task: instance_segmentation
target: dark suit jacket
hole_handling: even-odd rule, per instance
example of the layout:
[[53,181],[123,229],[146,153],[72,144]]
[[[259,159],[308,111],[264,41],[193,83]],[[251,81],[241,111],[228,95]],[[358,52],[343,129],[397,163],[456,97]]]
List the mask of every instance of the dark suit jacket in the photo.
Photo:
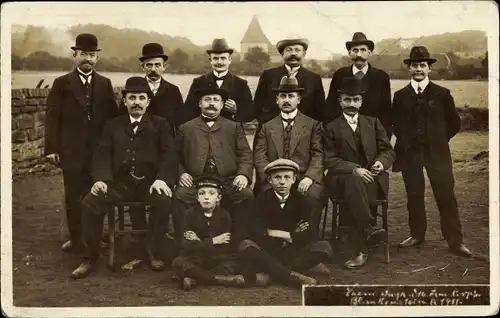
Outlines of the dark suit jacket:
[[[448,89],[431,82],[430,81],[424,92],[429,98],[429,109],[427,110],[426,127],[426,137],[431,159],[436,165],[443,165],[448,168],[452,165],[451,156],[448,141],[457,134],[461,126],[461,120],[456,110],[454,100]],[[396,141],[395,148],[397,159],[394,164],[393,171],[400,171],[409,160],[413,154],[410,148],[410,142],[414,133],[412,113],[411,107],[413,107],[416,94],[410,84],[409,84],[394,94],[393,113]]]
[[[282,209],[273,189],[271,188],[260,194],[254,202],[254,207],[253,211],[251,237],[258,245],[267,249],[274,250],[281,248],[283,244],[283,240],[267,236],[267,229],[280,230],[290,232],[293,246],[302,247],[319,240],[317,232],[318,224],[319,219],[308,206],[305,198],[296,191],[292,190],[284,207]],[[310,223],[308,229],[302,232],[294,232],[300,220]]]
[[218,207],[214,210],[211,219],[211,223],[210,228],[207,224],[207,221],[202,208],[198,203],[186,212],[186,224],[184,232],[189,231],[195,232],[201,241],[190,241],[183,238],[181,245],[182,254],[192,254],[200,256],[207,256],[212,257],[216,254],[230,254],[233,250],[233,246],[230,244],[213,245],[213,238],[224,233],[231,233],[231,229],[232,223],[230,215],[225,209]]
[[[254,116],[254,112],[251,92],[246,80],[243,79],[229,72],[224,80],[221,87],[225,89],[229,92],[229,99],[236,101],[237,109],[234,119],[232,114],[223,108],[220,115],[228,119],[240,122],[248,122],[253,120]],[[191,86],[183,109],[184,113],[182,123],[186,122],[200,115],[201,113],[195,91],[200,88],[213,87],[218,88],[215,77],[212,72],[210,72],[194,79]]]
[[[174,133],[181,123],[181,119],[180,115],[183,109],[183,99],[179,87],[167,81],[162,78],[156,95],[152,98],[149,106],[147,110],[147,113],[165,118],[168,120],[169,125]],[[128,110],[121,100],[120,105],[120,114],[128,114]]]
[[210,144],[212,148],[213,157],[218,171],[223,178],[231,178],[237,175],[245,175],[251,184],[253,175],[253,163],[252,152],[246,139],[242,126],[238,123],[219,116],[214,125],[210,128],[200,116],[180,126],[179,131],[176,137],[178,153],[180,161],[179,175],[186,172],[195,177],[202,175],[208,154]]
[[166,119],[158,116],[150,115],[146,113],[142,118],[135,135],[128,115],[121,115],[108,122],[105,127],[101,141],[94,154],[93,167],[92,174],[94,181],[102,181],[109,182],[116,181],[117,178],[132,165],[134,165],[144,172],[149,179],[153,181],[157,179],[165,181],[172,189],[177,180],[178,161],[173,137],[171,133],[171,129]]
[[83,85],[76,69],[71,72],[55,79],[47,99],[47,109],[45,121],[45,154],[58,153],[60,157],[62,170],[80,171],[83,165],[91,160],[93,152],[99,141],[104,124],[110,119],[117,115],[118,109],[110,80],[94,71],[92,77],[91,83],[93,91],[93,103],[91,109],[91,121],[88,121],[85,106]]
[[[391,92],[389,75],[385,72],[376,68],[369,64],[369,68],[363,79],[367,88],[366,92],[363,96],[363,102],[360,110],[360,114],[378,118],[381,122],[385,129],[390,140],[393,131],[391,117]],[[342,110],[338,100],[339,94],[337,91],[340,87],[343,78],[348,77],[353,77],[352,69],[353,65],[338,69],[333,75],[330,85],[328,97],[326,101],[327,107],[327,123],[342,115]]]
[[[322,183],[324,170],[323,167],[323,150],[321,130],[321,124],[315,120],[298,112],[291,131],[290,150],[290,159],[296,162],[300,166],[299,174],[306,176],[318,183]],[[256,137],[254,152],[254,159],[256,170],[260,180],[265,181],[266,177],[264,170],[265,166],[271,162],[279,158],[283,158],[283,143],[285,134],[282,120],[280,114],[270,121],[264,124]]]
[[[280,113],[279,107],[276,102],[276,93],[271,90],[278,87],[283,76],[289,75],[284,65],[274,68],[265,70],[260,77],[254,98],[255,116],[259,123],[262,124],[272,119]],[[296,76],[299,86],[306,89],[302,93],[302,98],[298,108],[305,115],[323,123],[325,107],[325,95],[322,82],[320,75],[309,70],[301,66]]]
[[[324,127],[324,136],[325,168],[328,169],[328,176],[332,178],[332,182],[336,183],[336,176],[344,174],[352,174],[354,168],[358,166],[357,161],[357,149],[352,129],[342,115]],[[358,118],[358,124],[365,155],[369,166],[361,168],[369,169],[377,160],[383,164],[384,170],[388,169],[394,162],[395,158],[395,153],[383,127],[379,120],[374,117],[365,116],[360,114]],[[389,179],[387,173],[382,172],[377,179],[386,197],[388,192]]]

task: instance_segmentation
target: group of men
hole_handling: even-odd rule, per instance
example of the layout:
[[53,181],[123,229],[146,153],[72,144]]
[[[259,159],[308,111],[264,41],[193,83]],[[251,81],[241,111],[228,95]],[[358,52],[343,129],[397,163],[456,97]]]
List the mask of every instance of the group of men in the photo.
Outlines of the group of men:
[[[423,167],[425,167],[439,208],[442,232],[452,252],[468,257],[473,255],[464,245],[455,195],[449,141],[460,129],[460,120],[449,90],[429,81],[430,67],[435,61],[424,46],[414,46],[406,60],[411,78],[410,83],[391,97],[389,75],[368,63],[375,44],[359,31],[345,45],[354,64],[334,72],[326,101],[321,76],[302,66],[309,45],[307,39],[284,39],[275,46],[283,57],[284,65],[263,71],[253,99],[247,82],[229,71],[233,51],[223,39],[215,39],[207,52],[213,71],[194,79],[185,102],[178,87],[162,78],[168,58],[160,44],[150,43],[143,46],[140,62],[146,77],[130,77],[125,84],[118,108],[110,80],[94,71],[100,49],[93,34],[79,34],[73,47],[76,70],[56,79],[47,100],[45,155],[63,170],[66,212],[70,240],[62,245],[63,251],[84,250],[85,256],[80,266],[71,274],[75,278],[84,277],[94,269],[99,257],[103,218],[115,201],[145,201],[151,206],[145,243],[153,271],[164,269],[165,263],[161,256],[171,213],[175,240],[181,248],[172,265],[186,290],[196,282],[239,286],[254,281],[262,285],[270,281],[299,285],[316,283],[313,278],[303,275],[304,271],[326,260],[332,253],[330,243],[319,240],[317,231],[322,210],[329,197],[343,197],[347,203],[343,209],[351,229],[349,239],[353,246],[353,255],[344,265],[350,269],[365,265],[369,246],[387,239],[385,231],[376,226],[371,202],[381,197],[387,198],[389,183],[387,170],[402,171],[407,194],[411,236],[399,244],[402,248],[424,243],[426,228]],[[259,122],[252,149],[248,145],[242,123],[254,120]],[[394,150],[389,139],[394,134],[397,140]],[[254,168],[256,173],[255,187],[251,188]]]

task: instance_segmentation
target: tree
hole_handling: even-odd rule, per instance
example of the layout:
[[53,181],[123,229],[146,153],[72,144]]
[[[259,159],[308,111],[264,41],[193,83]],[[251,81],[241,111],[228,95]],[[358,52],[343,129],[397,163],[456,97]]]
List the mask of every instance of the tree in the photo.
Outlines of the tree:
[[484,77],[488,77],[488,52],[487,50],[484,57],[481,61],[482,69],[482,76]]
[[168,60],[168,63],[173,71],[184,73],[186,68],[189,61],[189,55],[181,49],[177,47],[170,56]]
[[262,68],[266,66],[270,61],[270,55],[266,52],[260,47],[251,47],[245,55],[245,60],[249,62],[253,67],[257,67]]

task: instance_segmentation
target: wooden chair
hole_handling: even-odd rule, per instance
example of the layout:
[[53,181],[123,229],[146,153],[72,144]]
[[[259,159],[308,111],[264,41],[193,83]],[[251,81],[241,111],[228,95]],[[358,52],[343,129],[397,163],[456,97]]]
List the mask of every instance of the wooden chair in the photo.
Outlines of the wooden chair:
[[[390,263],[389,242],[388,219],[388,202],[385,198],[381,200],[375,200],[369,204],[377,207],[376,215],[377,219],[380,217],[382,218],[382,225],[387,234],[387,240],[384,244],[385,263]],[[332,234],[331,241],[337,240],[341,237],[337,235],[340,229],[339,224],[339,206],[346,203],[346,201],[342,199],[334,198],[330,198],[330,203],[331,201],[333,205],[332,212]],[[323,217],[322,234],[321,236],[324,240],[328,212],[329,204],[328,204],[324,212]],[[379,212],[378,206],[381,206],[381,211]]]
[[[146,233],[148,230],[132,230],[132,223],[130,222],[125,223],[125,213],[130,211],[130,209],[126,210],[125,211],[125,207],[142,207],[147,213],[149,205],[144,202],[122,202],[118,203],[114,203],[112,209],[108,213],[108,225],[109,247],[109,251],[108,266],[111,270],[115,270],[115,241],[117,237],[122,235],[126,233]],[[118,229],[116,229],[116,223],[118,223]]]

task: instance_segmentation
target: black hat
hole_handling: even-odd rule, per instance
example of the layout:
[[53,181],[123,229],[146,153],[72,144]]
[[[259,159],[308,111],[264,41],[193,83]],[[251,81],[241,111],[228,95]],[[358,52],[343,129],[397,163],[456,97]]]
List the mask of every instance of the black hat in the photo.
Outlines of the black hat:
[[234,51],[234,49],[230,48],[224,38],[220,39],[214,39],[212,43],[212,47],[206,51],[208,54],[213,53],[226,53],[232,54]]
[[409,58],[404,60],[403,62],[408,65],[413,61],[427,61],[429,65],[430,65],[436,62],[437,60],[433,58],[431,58],[429,53],[427,47],[423,46],[415,46],[411,48],[411,49]]
[[218,176],[213,174],[209,174],[207,175],[202,175],[196,178],[195,178],[194,182],[197,189],[201,188],[202,187],[211,187],[216,188],[222,191],[223,184],[223,180]]
[[366,90],[365,83],[362,79],[358,79],[354,77],[346,77],[342,79],[340,89],[339,88],[337,92],[350,95],[359,95],[364,94]]
[[148,93],[149,98],[150,98],[154,95],[153,94],[149,86],[147,80],[143,77],[135,76],[127,79],[124,90],[123,88],[122,91],[122,96],[125,97],[126,93],[130,93],[128,92],[135,93]]
[[280,82],[280,84],[278,88],[273,88],[272,91],[277,92],[300,92],[304,91],[304,88],[300,88],[298,84],[298,80],[294,77],[283,76]]
[[98,41],[95,35],[86,33],[82,33],[77,36],[75,41],[75,45],[70,47],[73,51],[74,50],[78,49],[84,51],[99,51],[102,49],[98,48]]
[[206,87],[198,89],[194,92],[197,97],[198,102],[203,96],[212,94],[216,94],[220,95],[223,100],[227,100],[229,93],[226,89],[215,87]]
[[348,51],[354,46],[359,45],[363,45],[363,44],[367,45],[370,50],[373,51],[374,47],[375,46],[373,41],[367,39],[367,38],[364,33],[360,32],[355,32],[353,35],[352,40],[346,42],[346,47]]
[[299,170],[299,165],[295,162],[291,160],[283,158],[279,158],[271,162],[264,168],[264,173],[268,174],[273,171],[282,170],[290,170],[295,172],[296,174]]
[[293,45],[301,45],[305,48],[303,49],[306,50],[308,49],[309,42],[307,39],[303,38],[301,39],[284,39],[277,42],[276,47],[279,53],[282,54],[285,48],[285,47]]
[[168,56],[164,54],[164,51],[163,46],[157,43],[148,43],[143,46],[142,51],[142,56],[138,59],[142,62],[146,59],[157,57],[161,57],[166,61],[168,60]]

